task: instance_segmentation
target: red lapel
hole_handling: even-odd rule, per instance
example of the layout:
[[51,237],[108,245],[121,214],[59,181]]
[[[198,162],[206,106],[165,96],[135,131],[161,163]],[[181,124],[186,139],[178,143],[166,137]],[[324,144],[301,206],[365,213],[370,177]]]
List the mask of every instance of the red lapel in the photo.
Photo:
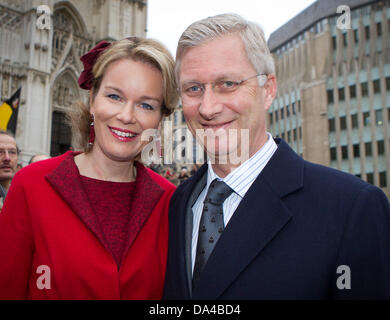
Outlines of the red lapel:
[[[69,152],[59,166],[46,176],[46,178],[53,188],[79,217],[88,228],[96,237],[109,253],[110,251],[98,220],[89,202],[81,181],[79,171],[74,161],[74,156],[78,154],[77,152]],[[132,203],[130,211],[129,230],[129,234],[126,246],[123,254],[122,261],[141,229],[164,192],[163,188],[159,184],[153,180],[148,171],[141,163],[136,162],[137,174],[135,190],[134,190]]]
[[134,189],[130,213],[129,228],[129,232],[127,242],[124,251],[123,250],[122,262],[132,244],[156,205],[160,199],[164,192],[164,190],[158,183],[153,180],[148,171],[140,162],[136,162],[137,174],[135,190]]
[[79,172],[73,157],[79,153],[73,152],[69,152],[59,166],[46,176],[46,178],[53,188],[71,208],[73,212],[77,214],[78,216],[89,229],[97,238],[104,247],[109,251],[103,232],[95,214],[89,202],[81,181]]

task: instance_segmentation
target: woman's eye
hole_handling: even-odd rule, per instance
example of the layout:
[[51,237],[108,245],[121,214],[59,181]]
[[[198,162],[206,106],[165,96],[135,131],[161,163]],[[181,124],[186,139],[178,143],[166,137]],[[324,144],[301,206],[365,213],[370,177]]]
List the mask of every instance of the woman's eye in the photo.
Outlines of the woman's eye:
[[154,110],[154,107],[146,103],[142,103],[140,104],[141,108],[142,108],[146,110]]
[[109,94],[108,97],[113,100],[118,101],[122,100],[121,99],[120,96],[119,96],[115,94]]

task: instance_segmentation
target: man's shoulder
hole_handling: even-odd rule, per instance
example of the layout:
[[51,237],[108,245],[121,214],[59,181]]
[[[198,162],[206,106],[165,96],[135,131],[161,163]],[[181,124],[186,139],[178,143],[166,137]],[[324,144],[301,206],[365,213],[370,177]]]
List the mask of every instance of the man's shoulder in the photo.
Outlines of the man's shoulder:
[[[280,149],[270,161],[273,166],[270,177],[274,177],[276,174],[281,172],[286,175],[290,175],[296,179],[302,179],[302,184],[305,189],[311,188],[311,190],[332,191],[350,191],[352,192],[366,188],[370,185],[358,177],[346,172],[320,164],[308,161],[299,156],[289,147],[287,143],[280,139],[277,139],[278,145],[278,149]],[[298,174],[292,175],[287,170],[294,170],[301,172]]]
[[349,173],[340,170],[304,160],[304,178],[306,182],[318,183],[324,187],[339,188],[355,188],[359,189],[367,187],[369,184],[358,177]]
[[203,165],[200,169],[198,169],[196,173],[183,181],[177,188],[172,197],[171,202],[182,201],[186,201],[186,198],[191,195],[192,192],[201,178],[202,178],[204,174],[207,174],[207,164],[205,168]]
[[304,170],[304,182],[303,187],[307,192],[305,193],[313,195],[319,194],[330,201],[337,201],[341,203],[356,202],[359,198],[363,198],[367,196],[367,199],[377,197],[385,199],[386,197],[383,191],[378,187],[370,184],[358,177],[346,172],[321,165],[305,161]]
[[175,191],[173,196],[172,199],[177,198],[179,194],[180,195],[183,194],[187,188],[191,188],[192,183],[193,183],[194,178],[193,176],[186,179],[180,184],[179,185]]

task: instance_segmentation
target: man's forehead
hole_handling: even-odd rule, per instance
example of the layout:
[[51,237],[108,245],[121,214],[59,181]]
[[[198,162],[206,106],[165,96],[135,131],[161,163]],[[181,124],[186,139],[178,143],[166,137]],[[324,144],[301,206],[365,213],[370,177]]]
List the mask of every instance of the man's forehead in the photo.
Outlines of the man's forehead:
[[180,69],[180,81],[189,81],[200,78],[205,81],[214,81],[220,79],[232,78],[254,72],[254,68],[249,60],[241,39],[238,35],[233,34],[223,36],[215,39],[211,39],[189,48],[183,52]]
[[1,135],[0,136],[0,148],[16,148],[16,143],[15,139],[10,136],[3,134]]

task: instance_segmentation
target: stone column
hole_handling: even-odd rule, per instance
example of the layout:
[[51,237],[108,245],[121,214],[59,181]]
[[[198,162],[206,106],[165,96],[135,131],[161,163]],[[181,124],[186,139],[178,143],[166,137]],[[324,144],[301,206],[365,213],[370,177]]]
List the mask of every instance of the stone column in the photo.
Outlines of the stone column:
[[[23,40],[21,44],[27,72],[27,76],[22,85],[23,96],[26,103],[19,109],[19,115],[22,119],[21,128],[18,132],[17,139],[22,150],[21,158],[24,164],[28,161],[31,155],[35,153],[49,153],[50,130],[50,107],[49,103],[50,99],[50,73],[52,50],[52,45],[53,27],[51,23],[53,8],[53,0],[29,0],[25,2],[24,28],[22,38]],[[37,7],[45,5],[47,15],[43,25],[39,17],[45,13],[37,14]]]

